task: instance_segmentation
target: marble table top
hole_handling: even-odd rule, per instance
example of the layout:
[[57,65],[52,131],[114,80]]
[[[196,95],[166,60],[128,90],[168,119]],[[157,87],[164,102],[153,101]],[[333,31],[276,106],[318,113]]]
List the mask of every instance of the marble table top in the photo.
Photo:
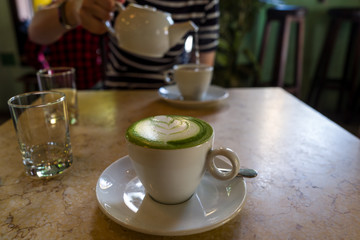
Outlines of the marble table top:
[[[229,89],[230,97],[215,107],[191,109],[171,105],[160,98],[156,91],[79,91],[79,123],[70,129],[74,158],[74,164],[68,172],[51,180],[37,180],[25,176],[14,128],[10,120],[0,125],[0,239],[195,239],[359,239],[360,232],[360,140],[356,137],[291,95],[279,88],[245,88],[243,89]],[[212,230],[192,235],[176,237],[153,236],[135,232],[119,225],[103,214],[98,205],[95,191],[98,178],[109,165],[127,154],[124,136],[126,129],[133,122],[149,115],[172,114],[195,116],[209,122],[216,132],[215,147],[224,145],[238,152],[242,167],[255,168],[259,173],[258,178],[246,179],[247,189],[247,199],[242,209],[232,220]]]

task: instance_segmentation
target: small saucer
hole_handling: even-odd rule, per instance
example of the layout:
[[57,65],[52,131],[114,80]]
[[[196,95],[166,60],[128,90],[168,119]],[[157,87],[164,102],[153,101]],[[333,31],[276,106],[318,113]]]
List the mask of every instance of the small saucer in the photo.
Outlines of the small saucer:
[[181,106],[194,107],[207,106],[214,105],[227,98],[228,98],[229,94],[227,90],[221,87],[213,85],[210,86],[206,95],[204,99],[200,101],[183,100],[177,86],[175,85],[170,85],[159,88],[158,92],[161,98],[170,103]]
[[99,205],[101,209],[110,219],[123,226],[132,230],[148,234],[167,236],[176,236],[187,235],[204,232],[215,228],[224,224],[236,216],[240,211],[245,202],[246,192],[246,185],[244,179],[238,177],[230,181],[225,182],[214,179],[211,175],[205,174],[195,194],[187,201],[183,203],[175,205],[167,205],[158,203],[151,199],[146,193],[141,183],[134,172],[129,156],[126,156],[116,161],[106,168],[99,178],[96,187],[96,194]]

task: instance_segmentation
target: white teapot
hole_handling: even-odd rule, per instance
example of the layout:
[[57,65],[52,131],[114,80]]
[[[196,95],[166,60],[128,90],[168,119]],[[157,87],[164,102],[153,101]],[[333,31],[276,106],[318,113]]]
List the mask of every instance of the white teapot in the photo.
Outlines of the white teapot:
[[106,25],[110,33],[116,37],[118,41],[118,46],[124,50],[139,55],[158,58],[163,56],[169,49],[177,44],[187,32],[192,30],[197,32],[198,28],[192,21],[174,24],[170,14],[165,12],[160,11],[155,8],[131,3],[125,8],[121,3],[116,2],[119,12],[119,13],[115,20],[114,29],[107,20]]

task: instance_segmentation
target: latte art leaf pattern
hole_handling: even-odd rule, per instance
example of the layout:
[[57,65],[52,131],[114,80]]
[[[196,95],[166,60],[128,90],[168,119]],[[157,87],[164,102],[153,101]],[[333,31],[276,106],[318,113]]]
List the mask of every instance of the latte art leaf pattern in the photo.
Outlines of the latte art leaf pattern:
[[135,143],[135,144],[152,148],[162,148],[166,149],[190,147],[198,145],[208,140],[212,135],[213,131],[210,125],[199,119],[184,116],[166,115],[161,115],[140,120],[129,127],[126,137],[128,141]]
[[156,116],[149,120],[138,123],[134,130],[141,136],[152,141],[156,141],[160,142],[167,143],[171,141],[182,140],[190,138],[196,136],[200,130],[200,126],[184,118],[180,119],[176,117],[170,116]]
[[[158,118],[154,118],[152,121],[154,125],[154,131],[155,131],[159,134],[167,135],[171,135],[183,133],[189,129],[190,125],[187,121],[175,119],[171,117],[167,116],[159,116]],[[161,119],[164,118],[166,119]]]

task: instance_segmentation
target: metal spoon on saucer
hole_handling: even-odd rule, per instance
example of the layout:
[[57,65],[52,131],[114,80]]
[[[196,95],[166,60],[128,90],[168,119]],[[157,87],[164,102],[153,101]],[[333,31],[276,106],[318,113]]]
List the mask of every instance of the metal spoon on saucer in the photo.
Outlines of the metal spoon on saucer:
[[[257,176],[258,174],[258,172],[256,170],[252,169],[240,169],[237,175],[237,177],[253,178]],[[218,168],[220,171],[225,172],[229,172],[232,170],[230,169],[222,168]]]

